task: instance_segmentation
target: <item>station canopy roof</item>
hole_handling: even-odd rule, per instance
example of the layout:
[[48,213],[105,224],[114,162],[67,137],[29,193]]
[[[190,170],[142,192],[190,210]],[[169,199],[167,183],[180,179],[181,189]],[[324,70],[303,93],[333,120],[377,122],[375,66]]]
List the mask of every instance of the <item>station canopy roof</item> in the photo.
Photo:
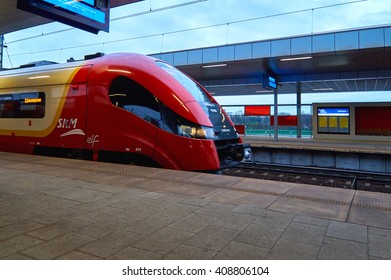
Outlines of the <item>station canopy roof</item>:
[[[16,31],[40,25],[52,22],[51,20],[23,11],[16,8],[17,0],[0,0],[0,34],[5,34]],[[122,5],[129,4],[136,2],[142,1],[144,0],[111,0],[110,3],[111,8],[117,7]]]
[[157,54],[152,55],[172,64],[200,82],[214,95],[244,95],[261,94],[267,92],[262,87],[262,75],[267,73],[276,77],[280,85],[278,93],[297,93],[297,82],[301,81],[301,93],[316,93],[362,91],[391,91],[391,25],[317,34],[250,42]]

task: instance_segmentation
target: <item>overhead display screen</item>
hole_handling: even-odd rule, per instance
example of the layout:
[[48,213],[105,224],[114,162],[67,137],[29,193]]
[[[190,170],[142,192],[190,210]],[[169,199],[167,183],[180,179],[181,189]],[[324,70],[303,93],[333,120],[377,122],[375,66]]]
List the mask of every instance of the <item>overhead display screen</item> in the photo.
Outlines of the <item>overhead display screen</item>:
[[97,34],[100,30],[109,32],[109,13],[110,9],[109,0],[18,0],[17,5],[19,9],[45,17],[55,21],[61,22],[72,26],[81,29]]
[[269,75],[263,75],[263,87],[266,89],[272,90],[277,89],[277,82],[276,78]]

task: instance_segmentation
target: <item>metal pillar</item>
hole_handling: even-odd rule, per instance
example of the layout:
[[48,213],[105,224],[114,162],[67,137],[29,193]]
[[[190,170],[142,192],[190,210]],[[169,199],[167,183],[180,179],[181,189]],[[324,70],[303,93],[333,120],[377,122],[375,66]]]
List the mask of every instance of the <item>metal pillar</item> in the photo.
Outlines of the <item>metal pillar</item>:
[[299,80],[296,85],[296,95],[297,103],[296,101],[297,109],[297,138],[301,138],[302,136],[301,116],[301,92],[301,83]]
[[3,66],[3,58],[4,42],[4,35],[0,35],[0,70],[2,70]]
[[274,141],[278,142],[278,92],[277,88],[273,90],[274,100]]

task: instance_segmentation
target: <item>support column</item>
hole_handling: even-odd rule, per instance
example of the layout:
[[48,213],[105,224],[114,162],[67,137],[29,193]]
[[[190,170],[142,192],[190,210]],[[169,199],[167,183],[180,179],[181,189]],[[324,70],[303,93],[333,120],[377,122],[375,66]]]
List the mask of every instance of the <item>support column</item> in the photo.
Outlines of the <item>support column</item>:
[[274,141],[278,142],[278,92],[277,88],[273,90],[274,100]]
[[301,103],[302,105],[301,98],[301,83],[299,80],[296,85],[296,96],[297,102],[296,100],[297,110],[297,138],[301,138],[302,136],[302,129],[301,122],[302,124],[301,117],[301,110],[302,112]]
[[4,42],[4,35],[0,35],[0,70],[2,70],[3,66],[3,58]]

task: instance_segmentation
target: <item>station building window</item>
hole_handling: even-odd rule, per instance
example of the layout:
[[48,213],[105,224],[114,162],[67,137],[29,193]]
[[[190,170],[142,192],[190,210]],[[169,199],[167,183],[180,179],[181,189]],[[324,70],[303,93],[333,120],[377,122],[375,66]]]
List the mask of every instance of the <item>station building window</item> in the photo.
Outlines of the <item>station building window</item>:
[[29,93],[22,93],[12,94],[0,95],[0,118],[43,118],[45,115],[45,93],[41,92],[31,92]]

